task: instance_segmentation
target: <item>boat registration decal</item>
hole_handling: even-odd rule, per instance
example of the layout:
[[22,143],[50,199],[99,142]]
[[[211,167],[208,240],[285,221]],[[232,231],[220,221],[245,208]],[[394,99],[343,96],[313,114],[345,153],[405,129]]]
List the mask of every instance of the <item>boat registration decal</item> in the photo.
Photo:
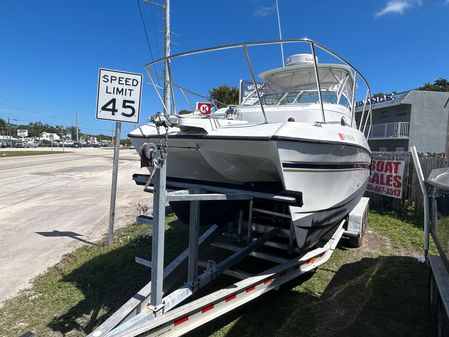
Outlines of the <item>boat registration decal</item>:
[[355,141],[355,137],[353,135],[340,132],[338,132],[339,139],[342,140],[346,140]]

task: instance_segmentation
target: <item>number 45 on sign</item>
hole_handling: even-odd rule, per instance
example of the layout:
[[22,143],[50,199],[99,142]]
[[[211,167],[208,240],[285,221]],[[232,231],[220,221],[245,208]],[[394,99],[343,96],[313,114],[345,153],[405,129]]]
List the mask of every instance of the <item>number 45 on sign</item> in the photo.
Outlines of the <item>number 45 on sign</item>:
[[102,119],[126,122],[135,123],[139,123],[139,117],[142,83],[142,75],[140,74],[104,69],[100,69],[99,74],[96,117]]

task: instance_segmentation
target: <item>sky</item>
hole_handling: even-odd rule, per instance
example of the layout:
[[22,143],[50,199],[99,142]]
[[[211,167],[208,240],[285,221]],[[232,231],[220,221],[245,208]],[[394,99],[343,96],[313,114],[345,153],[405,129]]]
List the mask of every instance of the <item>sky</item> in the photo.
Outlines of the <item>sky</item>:
[[[21,1],[2,0],[0,4],[0,118],[9,119],[16,125],[39,121],[52,125],[74,125],[76,112],[79,116],[79,125],[82,132],[93,134],[113,134],[114,122],[95,119],[99,67],[141,73],[145,76],[139,125],[146,123],[149,117],[162,109],[144,69],[145,64],[163,56],[163,9],[159,6],[146,3],[142,0],[80,0],[76,1],[34,0]],[[283,38],[310,38],[330,48],[352,63],[368,80],[373,92],[405,91],[433,81],[438,77],[449,78],[449,45],[448,40],[449,0],[317,0],[312,2],[300,0],[278,0]],[[274,0],[201,0],[195,1],[171,0],[172,54],[196,49],[240,42],[271,40],[279,38]],[[240,79],[250,79],[242,51],[236,50],[217,55],[199,56],[196,62],[183,58],[173,64],[173,76],[175,83],[206,95],[209,89],[221,84],[238,85]],[[272,47],[267,52],[254,48],[249,51],[256,73],[269,69],[269,65],[281,66],[280,51]],[[122,123],[122,137],[135,128],[136,124]],[[287,47],[286,57],[301,50]],[[178,108],[186,107],[177,93]],[[147,42],[143,22],[146,28],[149,46]],[[152,0],[159,4],[163,0]]]

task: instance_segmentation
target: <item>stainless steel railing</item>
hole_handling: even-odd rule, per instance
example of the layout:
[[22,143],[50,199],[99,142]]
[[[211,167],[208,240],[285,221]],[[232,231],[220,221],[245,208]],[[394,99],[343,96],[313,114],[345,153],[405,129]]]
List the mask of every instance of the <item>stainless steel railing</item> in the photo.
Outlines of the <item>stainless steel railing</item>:
[[409,122],[393,122],[389,123],[373,124],[371,131],[369,134],[369,139],[377,139],[400,138],[409,138]]
[[[321,85],[318,70],[316,54],[316,48],[321,50],[336,58],[351,69],[354,82],[352,90],[351,113],[351,127],[355,121],[356,78],[360,78],[364,83],[367,89],[363,106],[361,113],[361,117],[358,129],[365,134],[371,133],[372,117],[371,92],[369,84],[365,78],[353,65],[333,51],[321,44],[308,38],[300,38],[298,39],[289,39],[238,43],[225,45],[209,48],[200,49],[182,53],[174,54],[168,57],[161,58],[148,63],[145,67],[154,88],[165,111],[167,111],[163,99],[158,90],[158,86],[155,84],[152,75],[156,72],[150,69],[160,63],[169,64],[174,59],[188,56],[232,49],[236,49],[241,48],[246,58],[249,70],[252,75],[254,74],[248,51],[248,47],[273,45],[280,44],[304,43],[309,45],[313,56],[315,75],[322,115],[322,123],[326,122],[324,107],[320,87]],[[266,124],[267,120],[262,102],[259,98],[260,107]],[[254,75],[252,76],[257,96],[260,97]]]

